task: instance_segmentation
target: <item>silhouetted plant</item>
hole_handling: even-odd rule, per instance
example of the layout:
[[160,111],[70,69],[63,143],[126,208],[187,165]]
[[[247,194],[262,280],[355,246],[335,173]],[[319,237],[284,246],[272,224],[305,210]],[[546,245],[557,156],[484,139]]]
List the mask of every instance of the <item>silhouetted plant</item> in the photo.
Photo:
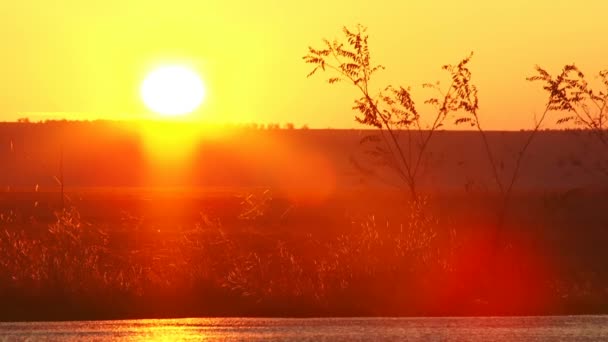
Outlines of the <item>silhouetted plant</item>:
[[[331,84],[342,82],[349,82],[357,88],[362,96],[356,100],[353,108],[359,112],[355,119],[359,123],[379,129],[379,134],[363,137],[362,143],[375,142],[375,147],[367,152],[381,165],[387,166],[394,170],[406,185],[414,199],[418,197],[418,181],[421,165],[425,157],[429,143],[435,132],[442,127],[449,114],[454,113],[460,114],[455,119],[456,124],[468,123],[479,127],[477,112],[478,105],[477,90],[471,79],[471,71],[467,68],[471,55],[455,65],[446,65],[442,68],[450,73],[452,82],[447,90],[442,90],[439,83],[423,85],[437,90],[441,96],[429,99],[424,102],[436,106],[436,112],[431,115],[431,126],[423,127],[423,121],[410,92],[410,88],[388,85],[375,96],[370,92],[370,81],[376,72],[385,68],[381,65],[372,64],[365,26],[358,25],[355,30],[343,29],[346,42],[324,40],[325,49],[309,48],[309,54],[303,57],[305,62],[314,66],[308,77],[313,76],[318,70],[331,71],[335,74],[327,80]],[[401,131],[407,131],[407,145],[398,137]],[[461,115],[468,112],[471,116]]]
[[[548,94],[546,105],[547,111],[554,111],[562,114],[556,119],[556,125],[563,125],[571,123],[588,131],[604,146],[608,147],[608,138],[606,130],[606,122],[608,118],[608,70],[602,70],[597,75],[600,85],[600,89],[595,89],[589,85],[583,72],[573,64],[568,64],[563,67],[560,73],[554,76],[540,66],[536,66],[536,75],[526,78],[530,81],[543,83],[543,88]],[[605,174],[608,174],[608,168],[605,161],[596,167]]]
[[558,124],[564,124],[570,122],[574,122],[575,124],[594,131],[603,144],[607,144],[605,128],[608,112],[608,70],[603,70],[598,73],[598,77],[601,82],[603,89],[596,90],[589,86],[584,74],[573,64],[565,65],[560,73],[554,77],[541,67],[536,67],[537,75],[526,78],[530,81],[539,81],[544,83],[543,89],[548,92],[547,107],[552,111],[558,111],[566,113],[555,121]]

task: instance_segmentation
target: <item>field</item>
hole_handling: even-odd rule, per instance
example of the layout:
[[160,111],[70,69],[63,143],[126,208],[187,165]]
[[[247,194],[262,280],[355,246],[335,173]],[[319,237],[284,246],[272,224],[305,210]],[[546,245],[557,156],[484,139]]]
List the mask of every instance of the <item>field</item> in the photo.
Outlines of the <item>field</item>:
[[[148,155],[144,143],[128,124],[98,123],[45,123],[0,125],[0,159],[3,163],[0,199],[0,314],[1,320],[249,315],[266,316],[484,315],[608,313],[608,270],[605,266],[608,216],[608,193],[603,186],[599,147],[589,143],[582,132],[542,132],[526,158],[522,175],[502,223],[501,198],[494,192],[475,132],[442,132],[433,146],[422,181],[423,201],[411,201],[389,172],[374,166],[361,171],[351,161],[367,165],[360,141],[363,131],[241,129],[200,142],[188,161]],[[517,146],[527,132],[491,132],[490,139],[502,157],[503,172],[508,173]]]

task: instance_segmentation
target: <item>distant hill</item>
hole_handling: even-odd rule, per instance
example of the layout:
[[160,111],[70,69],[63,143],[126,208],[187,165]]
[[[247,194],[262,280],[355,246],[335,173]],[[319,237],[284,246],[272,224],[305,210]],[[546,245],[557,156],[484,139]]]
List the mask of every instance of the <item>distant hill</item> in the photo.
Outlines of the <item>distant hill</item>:
[[[400,184],[398,178],[386,168],[372,166],[360,140],[366,135],[375,132],[366,130],[264,129],[229,127],[197,128],[185,123],[139,123],[99,121],[94,122],[0,123],[0,186],[13,188],[54,187],[57,183],[54,177],[59,177],[63,153],[63,176],[67,187],[152,187],[156,186],[217,187],[247,187],[254,186],[332,190],[363,186],[383,187]],[[608,177],[600,171],[602,161],[608,160],[606,151],[585,131],[542,131],[532,144],[525,158],[517,188],[529,190],[588,188],[602,187],[608,184]],[[478,133],[471,131],[444,131],[437,133],[429,147],[429,157],[425,164],[420,183],[424,190],[438,191],[494,189],[489,167]],[[498,157],[504,178],[511,174],[516,154],[530,132],[488,132],[489,140]],[[154,125],[155,129],[146,131],[146,125]],[[403,132],[400,139],[408,140]]]

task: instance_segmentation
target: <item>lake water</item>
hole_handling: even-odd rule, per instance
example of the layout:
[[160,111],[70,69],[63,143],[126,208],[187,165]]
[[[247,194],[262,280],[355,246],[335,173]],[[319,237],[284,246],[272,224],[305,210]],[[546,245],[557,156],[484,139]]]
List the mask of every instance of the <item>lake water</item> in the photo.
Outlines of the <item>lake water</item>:
[[208,318],[99,321],[12,323],[0,323],[0,340],[60,341],[83,341],[106,340],[135,341],[168,341],[191,340],[218,341],[414,341],[539,341],[553,340],[574,341],[589,341],[608,340],[608,316],[564,316],[562,317],[499,317],[477,318],[327,318],[309,319],[255,318]]

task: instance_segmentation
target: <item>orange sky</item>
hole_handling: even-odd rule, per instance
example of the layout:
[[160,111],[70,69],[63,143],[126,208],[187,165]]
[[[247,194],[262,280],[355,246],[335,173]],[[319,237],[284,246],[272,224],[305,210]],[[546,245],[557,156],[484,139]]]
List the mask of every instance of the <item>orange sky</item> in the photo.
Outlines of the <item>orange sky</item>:
[[499,2],[483,0],[371,1],[367,0],[333,1],[322,0],[288,1],[118,0],[92,1],[68,0],[5,0],[0,3],[0,36],[3,46],[0,56],[0,120],[12,120],[24,116],[35,118],[43,112],[50,116],[89,119],[100,118],[125,119],[153,117],[142,104],[138,94],[141,81],[154,66],[177,62],[190,65],[201,73],[208,88],[207,101],[194,116],[212,121],[243,122],[291,122],[312,127],[357,127],[350,109],[356,92],[346,84],[329,86],[320,78],[305,79],[310,68],[300,60],[310,44],[320,46],[321,39],[339,37],[343,25],[363,24],[369,27],[372,58],[388,67],[377,79],[377,89],[383,88],[386,82],[414,86],[417,102],[422,103],[425,93],[417,88],[421,83],[442,79],[441,64],[456,62],[470,51],[476,52],[471,66],[480,91],[480,105],[486,129],[517,129],[531,126],[534,112],[542,111],[543,95],[538,86],[524,81],[537,63],[555,71],[564,64],[574,62],[589,74],[608,67],[608,20],[608,1],[518,0]]

